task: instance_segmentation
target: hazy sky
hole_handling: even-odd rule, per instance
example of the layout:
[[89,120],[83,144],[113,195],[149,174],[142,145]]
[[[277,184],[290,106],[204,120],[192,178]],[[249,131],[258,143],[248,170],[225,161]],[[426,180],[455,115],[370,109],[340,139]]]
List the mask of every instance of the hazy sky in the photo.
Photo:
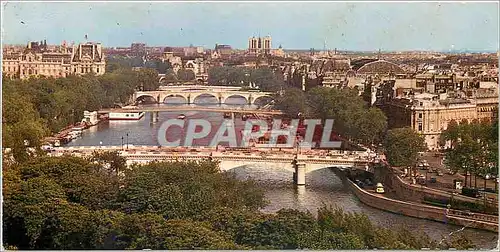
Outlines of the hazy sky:
[[150,45],[187,46],[191,44],[212,48],[216,43],[227,44],[237,48],[246,48],[248,36],[271,35],[274,49],[281,45],[285,48],[294,49],[323,48],[326,39],[327,48],[347,50],[435,50],[465,49],[472,50],[490,50],[494,51],[498,50],[499,24],[498,3],[342,3],[338,2],[320,3],[297,2],[291,3],[268,2],[264,3],[200,3],[174,3],[149,2],[141,3],[120,3],[100,2],[58,3],[2,2],[3,13],[3,44],[24,44],[31,40],[46,40],[51,44],[59,44],[64,40],[68,41],[83,42],[86,33],[90,41],[98,41],[107,46],[128,46],[133,42],[144,42]]

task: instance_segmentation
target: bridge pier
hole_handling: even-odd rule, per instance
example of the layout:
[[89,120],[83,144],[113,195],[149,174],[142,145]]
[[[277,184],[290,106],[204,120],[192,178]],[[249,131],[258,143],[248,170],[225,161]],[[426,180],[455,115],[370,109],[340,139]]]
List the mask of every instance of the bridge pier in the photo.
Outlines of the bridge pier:
[[295,170],[294,175],[294,181],[295,185],[305,185],[306,164],[307,163],[299,162],[295,162],[294,167]]
[[150,119],[150,123],[157,123],[159,119],[159,112],[157,111],[152,111],[151,114]]

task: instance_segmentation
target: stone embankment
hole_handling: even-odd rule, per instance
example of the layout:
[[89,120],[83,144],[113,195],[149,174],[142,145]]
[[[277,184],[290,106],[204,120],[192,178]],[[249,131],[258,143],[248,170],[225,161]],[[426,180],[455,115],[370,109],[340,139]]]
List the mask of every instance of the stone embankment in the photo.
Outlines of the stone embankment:
[[375,208],[395,213],[413,217],[431,220],[463,226],[491,231],[498,232],[498,216],[467,212],[444,208],[426,205],[414,202],[407,202],[386,197],[383,195],[370,192],[362,189],[348,178],[347,183],[361,202]]

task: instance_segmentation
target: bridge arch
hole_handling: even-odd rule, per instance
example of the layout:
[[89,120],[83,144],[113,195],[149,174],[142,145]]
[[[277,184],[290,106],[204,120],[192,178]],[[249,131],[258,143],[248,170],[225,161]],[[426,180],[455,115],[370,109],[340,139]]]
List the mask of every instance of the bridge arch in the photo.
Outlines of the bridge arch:
[[[222,102],[221,100],[222,98],[210,93],[203,93],[192,97],[192,103],[195,104],[218,104]],[[205,99],[205,101],[201,101],[201,99]]]
[[[294,164],[290,161],[270,161],[266,159],[260,159],[256,157],[254,160],[230,159],[219,159],[221,171],[228,171],[246,166],[251,167],[258,167],[261,169],[268,169],[270,168],[280,170],[285,170],[291,172],[295,172]],[[324,169],[334,168],[339,169],[360,169],[367,170],[369,168],[361,167],[356,167],[352,164],[338,163],[340,164],[307,162],[306,165],[306,169],[305,174]]]
[[[248,104],[248,97],[244,96],[245,95],[235,94],[231,94],[233,95],[226,96],[224,99],[223,103],[228,104]],[[234,101],[232,100],[236,98],[243,98],[244,100],[244,102],[243,103],[239,102],[232,102]],[[228,100],[229,98],[229,102]]]
[[[252,104],[259,105],[265,105],[275,99],[272,96],[268,95],[260,95],[262,96],[252,97],[254,101],[251,101]],[[265,103],[263,104],[258,104],[260,103]]]
[[158,97],[154,97],[153,95],[145,94],[141,95],[139,95],[135,100],[136,103],[158,103]]
[[[163,103],[168,104],[185,104],[189,103],[189,98],[179,94],[171,94],[166,96],[165,96],[162,101]],[[170,102],[168,101],[169,99],[170,101]]]

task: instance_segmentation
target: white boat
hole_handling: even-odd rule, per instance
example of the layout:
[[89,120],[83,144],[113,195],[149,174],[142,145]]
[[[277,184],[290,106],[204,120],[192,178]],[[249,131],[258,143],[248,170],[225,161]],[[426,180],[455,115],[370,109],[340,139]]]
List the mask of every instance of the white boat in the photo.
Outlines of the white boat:
[[81,131],[71,131],[68,136],[72,137],[71,138],[71,139],[75,139],[79,137],[80,135],[81,137]]
[[187,117],[183,114],[179,114],[181,115],[178,115],[177,119],[179,119],[183,120]]
[[99,121],[97,111],[90,112],[88,111],[84,111],[84,117],[81,122],[84,123],[85,123],[89,126],[93,126],[98,124]]
[[71,130],[71,132],[77,132],[81,133],[85,128],[83,127],[73,127]]
[[145,114],[145,112],[110,112],[109,115],[108,119],[111,120],[140,120]]

